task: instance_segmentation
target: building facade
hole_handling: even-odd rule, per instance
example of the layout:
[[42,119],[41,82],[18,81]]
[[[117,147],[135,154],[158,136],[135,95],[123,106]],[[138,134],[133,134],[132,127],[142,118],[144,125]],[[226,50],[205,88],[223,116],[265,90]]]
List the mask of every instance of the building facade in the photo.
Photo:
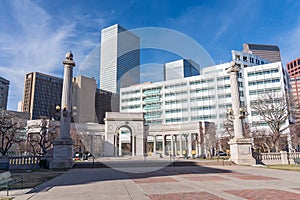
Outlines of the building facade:
[[290,81],[291,85],[292,93],[294,99],[297,103],[298,106],[300,106],[300,58],[298,58],[294,60],[287,63],[286,68],[288,70],[289,78],[290,76]]
[[244,45],[243,43],[243,52],[255,55],[265,59],[271,62],[281,62],[280,50],[278,46],[273,45],[255,44],[249,44],[245,43]]
[[0,78],[0,109],[5,110],[7,109],[8,96],[9,86],[10,82],[7,80],[1,77]]
[[115,93],[119,93],[120,88],[129,86],[133,84],[139,83],[140,79],[140,72],[139,68],[140,62],[140,41],[139,37],[117,24],[101,30],[101,35],[100,70],[100,89],[111,92]]
[[63,83],[63,79],[48,75],[37,72],[33,72],[26,74],[25,78],[24,87],[24,92],[23,101],[22,112],[30,113],[30,119],[39,119],[42,117],[47,117],[51,119],[56,117],[56,106],[61,104],[62,89]]
[[73,108],[73,118],[75,123],[88,123],[88,122],[104,124],[105,112],[119,112],[119,96],[118,94],[99,89],[97,87],[95,79],[82,76],[79,76],[73,79],[73,102],[72,100]]
[[97,121],[97,123],[104,124],[105,114],[107,112],[119,112],[120,98],[118,94],[114,93],[99,89],[97,89],[95,95],[95,106]]
[[198,64],[193,61],[189,59],[180,59],[182,60],[177,60],[172,62],[166,63],[164,65],[164,79],[165,81],[169,80],[185,78],[185,77],[189,77],[193,76],[200,75],[200,68]]
[[[202,68],[201,75],[179,79],[153,83],[145,83],[121,89],[120,112],[143,112],[146,124],[174,124],[199,121],[207,121],[216,123],[217,129],[220,129],[222,124],[226,118],[226,110],[232,107],[231,102],[230,78],[226,71],[229,67],[231,63],[226,63],[210,67]],[[285,94],[286,86],[285,73],[281,63],[268,63],[268,61],[257,56],[233,50],[232,55],[233,59],[240,65],[241,69],[238,80],[242,106],[247,108],[249,114],[248,118],[249,122],[261,127],[267,127],[266,124],[259,124],[257,117],[252,115],[251,108],[251,101],[260,97],[260,94],[267,92],[277,92]],[[260,65],[255,64],[260,62]]]
[[[100,123],[104,124],[105,112],[119,112],[119,95],[113,93],[98,89],[94,78],[90,78],[83,76],[73,77],[72,94],[72,121],[76,123],[86,123],[90,122],[95,123]],[[22,112],[30,113],[30,120],[40,119],[42,117],[46,117],[49,119],[53,119],[58,120],[60,117],[60,112],[56,111],[56,107],[61,105],[62,88],[63,80],[59,78],[37,72],[33,72],[26,75],[25,79],[24,94],[22,105]]]

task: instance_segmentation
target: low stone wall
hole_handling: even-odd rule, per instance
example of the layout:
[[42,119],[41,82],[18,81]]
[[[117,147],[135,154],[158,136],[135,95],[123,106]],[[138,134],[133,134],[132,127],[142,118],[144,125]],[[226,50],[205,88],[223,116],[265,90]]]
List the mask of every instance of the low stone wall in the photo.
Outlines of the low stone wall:
[[269,165],[280,164],[295,164],[295,159],[298,160],[300,159],[300,152],[295,152],[289,153],[285,151],[280,151],[282,152],[272,153],[261,153],[259,156],[259,158],[263,164]]

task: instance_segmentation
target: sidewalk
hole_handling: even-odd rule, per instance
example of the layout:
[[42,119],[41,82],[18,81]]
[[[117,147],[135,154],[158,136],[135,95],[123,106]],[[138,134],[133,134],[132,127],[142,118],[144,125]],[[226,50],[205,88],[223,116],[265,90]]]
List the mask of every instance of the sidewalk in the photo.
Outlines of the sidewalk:
[[[296,172],[267,169],[260,167],[233,166],[200,166],[170,167],[164,168],[154,172],[143,173],[127,173],[108,168],[72,169],[62,175],[40,185],[33,191],[26,193],[26,190],[18,191],[11,191],[10,193],[17,200],[22,200],[26,199],[35,200],[39,199],[48,200],[53,199],[57,200],[86,199],[90,200],[107,199],[134,199],[138,200],[147,199],[224,199],[232,200],[245,199],[278,199],[282,200],[289,199],[300,199],[300,172]],[[4,196],[4,191],[1,191],[0,196]]]

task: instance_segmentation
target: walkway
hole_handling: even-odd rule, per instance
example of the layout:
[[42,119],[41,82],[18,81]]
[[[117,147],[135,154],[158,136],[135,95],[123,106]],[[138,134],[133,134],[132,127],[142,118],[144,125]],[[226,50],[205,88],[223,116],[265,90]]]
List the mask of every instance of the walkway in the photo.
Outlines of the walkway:
[[109,168],[94,168],[86,169],[82,168],[72,169],[64,174],[44,183],[32,191],[25,194],[20,194],[24,191],[12,191],[11,194],[14,195],[16,200],[22,200],[26,199],[35,200],[39,199],[48,200],[54,199],[59,200],[88,199],[86,200],[110,199],[114,200],[119,199],[126,200],[134,199],[138,200],[149,199],[212,199],[216,200],[221,199],[235,200],[242,199],[278,199],[282,200],[289,199],[300,199],[300,172],[293,172],[267,169],[260,167],[251,167],[231,165],[232,166],[197,166],[175,167],[166,167],[154,172],[142,173],[128,173]]

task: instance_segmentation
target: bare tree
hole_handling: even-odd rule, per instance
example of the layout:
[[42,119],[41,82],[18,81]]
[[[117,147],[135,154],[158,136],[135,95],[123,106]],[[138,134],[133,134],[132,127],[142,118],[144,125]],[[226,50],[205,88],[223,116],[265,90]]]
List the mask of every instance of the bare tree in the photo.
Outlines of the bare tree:
[[30,152],[34,154],[35,155],[45,155],[49,150],[53,148],[53,144],[54,140],[58,135],[59,130],[59,126],[54,124],[56,123],[46,118],[42,118],[42,119],[37,121],[38,123],[33,124],[28,127],[28,143],[30,146]]
[[[267,136],[271,143],[267,146],[271,146],[268,148],[275,148],[277,153],[282,147],[282,138],[284,131],[289,128],[287,121],[289,118],[289,113],[287,101],[286,96],[275,93],[269,93],[259,97],[259,98],[251,103],[251,107],[255,113],[257,113],[261,118],[261,122],[266,123],[270,129],[270,131],[260,133],[259,137],[262,138],[262,136],[266,137]],[[266,132],[269,135],[265,135]]]
[[[221,126],[221,136],[219,139],[219,141],[223,149],[229,149],[229,147],[228,143],[230,139],[234,138],[234,131],[233,118],[232,118],[228,116],[223,122]],[[251,133],[250,124],[243,119],[242,118],[243,122],[244,136],[246,138],[250,138],[252,134]]]
[[295,149],[299,149],[300,139],[300,108],[298,103],[299,101],[291,94],[290,93],[288,100],[289,110],[289,114],[290,134],[291,144],[294,150]]
[[205,132],[203,134],[204,138],[204,145],[207,159],[212,157],[213,150],[216,150],[218,147],[218,139],[216,135],[216,128],[214,123],[209,122],[205,122]]
[[0,152],[2,155],[6,155],[13,145],[18,143],[22,141],[22,138],[20,138],[18,133],[23,130],[25,129],[25,124],[22,123],[22,119],[16,115],[12,112],[1,110],[0,113]]
[[224,138],[232,139],[234,137],[234,133],[233,120],[232,120],[228,118],[224,120],[221,126],[222,126],[221,131],[221,137]]

